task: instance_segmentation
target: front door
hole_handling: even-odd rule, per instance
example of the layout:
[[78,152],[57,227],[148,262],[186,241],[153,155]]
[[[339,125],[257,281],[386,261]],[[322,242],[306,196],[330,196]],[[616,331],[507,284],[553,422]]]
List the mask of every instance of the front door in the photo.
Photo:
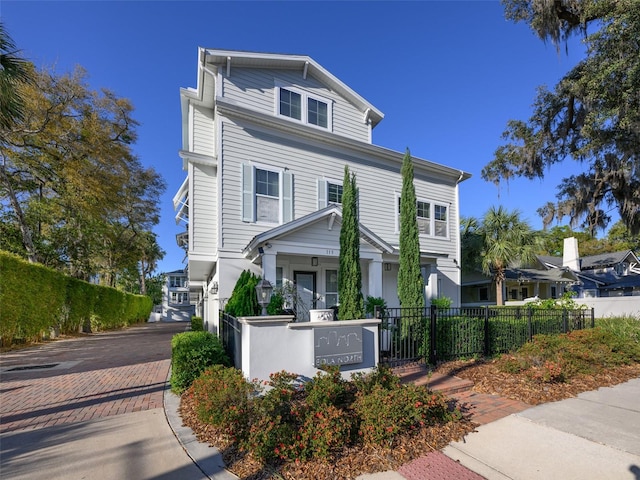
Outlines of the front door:
[[296,271],[294,274],[294,280],[296,287],[296,299],[295,303],[296,315],[296,321],[310,321],[309,310],[315,308],[316,298],[316,272],[306,272]]

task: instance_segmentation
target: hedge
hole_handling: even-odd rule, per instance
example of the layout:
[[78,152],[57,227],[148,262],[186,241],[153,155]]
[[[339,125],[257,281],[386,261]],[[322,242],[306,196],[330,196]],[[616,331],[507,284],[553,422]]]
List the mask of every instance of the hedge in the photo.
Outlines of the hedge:
[[153,306],[151,298],[146,296],[127,294],[113,288],[87,283],[38,264],[31,264],[12,254],[0,251],[0,345],[7,347],[19,340],[24,343],[35,342],[48,335],[51,328],[63,334],[73,333],[83,329],[87,331],[118,328],[146,320]]

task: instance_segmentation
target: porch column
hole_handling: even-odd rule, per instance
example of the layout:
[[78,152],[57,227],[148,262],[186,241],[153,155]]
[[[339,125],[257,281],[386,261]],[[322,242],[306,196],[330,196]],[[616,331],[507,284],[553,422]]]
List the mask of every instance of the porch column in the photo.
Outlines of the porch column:
[[438,275],[437,270],[435,265],[430,264],[421,268],[422,272],[423,279],[425,280],[425,292],[426,300],[430,302],[432,298],[438,298],[439,293],[438,290]]
[[276,283],[276,253],[264,253],[262,256],[262,274],[263,278],[267,280],[275,287]]
[[382,297],[382,258],[378,259],[372,259],[369,264],[368,279],[368,287],[369,295],[373,297]]

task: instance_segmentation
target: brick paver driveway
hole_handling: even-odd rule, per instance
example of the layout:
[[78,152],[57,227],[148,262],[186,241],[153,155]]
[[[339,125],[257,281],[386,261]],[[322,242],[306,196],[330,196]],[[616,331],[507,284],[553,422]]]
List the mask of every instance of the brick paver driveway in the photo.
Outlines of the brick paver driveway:
[[25,349],[0,354],[0,433],[18,430],[29,430],[162,407],[165,383],[170,366],[171,349],[170,342],[173,335],[186,330],[188,323],[147,323],[119,331],[90,334],[81,337],[57,340]]

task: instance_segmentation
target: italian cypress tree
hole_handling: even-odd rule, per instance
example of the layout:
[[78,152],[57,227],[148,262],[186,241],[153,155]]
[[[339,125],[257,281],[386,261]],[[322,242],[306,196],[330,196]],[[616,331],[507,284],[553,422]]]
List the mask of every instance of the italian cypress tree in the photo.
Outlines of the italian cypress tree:
[[[425,305],[424,296],[424,284],[420,267],[420,246],[417,219],[415,187],[413,181],[414,177],[412,160],[408,148],[403,159],[401,171],[403,182],[400,201],[400,220],[398,294],[401,307],[408,308],[418,308],[423,309]],[[404,338],[411,332],[421,351],[424,352],[424,346],[428,345],[428,337],[425,328],[420,328],[421,324],[415,325],[416,316],[412,314],[403,315],[401,332]]]
[[359,245],[360,240],[357,204],[357,188],[355,174],[350,173],[348,166],[345,166],[343,183],[342,206],[342,224],[340,232],[340,243],[338,289],[340,305],[339,310],[339,318],[344,320],[362,318],[364,314],[364,303],[362,293],[362,280]]
[[401,172],[403,182],[400,201],[400,221],[398,291],[398,296],[402,307],[424,307],[424,284],[420,267],[420,247],[417,220],[415,187],[413,183],[414,177],[412,160],[408,148],[403,159]]

